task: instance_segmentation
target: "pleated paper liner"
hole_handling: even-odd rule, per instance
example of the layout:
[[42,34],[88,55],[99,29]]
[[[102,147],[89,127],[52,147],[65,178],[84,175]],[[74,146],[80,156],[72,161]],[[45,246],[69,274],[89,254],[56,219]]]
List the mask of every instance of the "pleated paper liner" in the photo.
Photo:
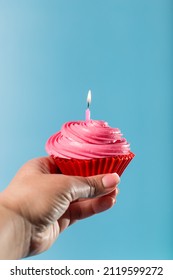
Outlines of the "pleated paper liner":
[[87,177],[85,176],[90,176],[107,173],[112,173],[116,172],[120,177],[128,165],[135,155],[131,152],[127,155],[121,155],[113,157],[101,158],[92,159],[88,160],[74,159],[69,159],[54,157],[56,164],[62,173],[62,174],[66,175],[81,176]]

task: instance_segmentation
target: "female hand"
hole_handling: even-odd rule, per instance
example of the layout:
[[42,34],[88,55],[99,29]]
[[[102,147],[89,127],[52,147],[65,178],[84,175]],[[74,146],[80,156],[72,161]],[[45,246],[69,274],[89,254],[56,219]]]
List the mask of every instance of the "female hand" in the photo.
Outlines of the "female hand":
[[113,206],[116,200],[117,188],[119,181],[119,176],[115,174],[100,175],[88,177],[68,176],[59,173],[53,159],[49,157],[42,158],[34,159],[26,163],[18,172],[10,184],[0,195],[0,229],[1,233],[0,246],[0,259],[16,259],[40,253],[48,249],[53,243],[61,232],[76,221],[88,217],[106,210]]

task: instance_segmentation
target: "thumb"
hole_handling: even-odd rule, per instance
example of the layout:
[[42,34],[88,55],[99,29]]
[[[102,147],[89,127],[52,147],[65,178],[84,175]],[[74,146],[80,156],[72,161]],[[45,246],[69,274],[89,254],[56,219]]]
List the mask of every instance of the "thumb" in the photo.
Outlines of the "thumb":
[[83,198],[85,199],[88,198],[92,198],[106,194],[113,191],[116,187],[120,180],[119,176],[115,173],[110,173],[112,174],[105,174],[87,177],[69,176],[62,175],[61,180],[62,178],[62,184],[58,184],[62,186],[56,190],[60,193],[63,194],[66,198],[68,197],[69,202],[75,201],[75,200]]

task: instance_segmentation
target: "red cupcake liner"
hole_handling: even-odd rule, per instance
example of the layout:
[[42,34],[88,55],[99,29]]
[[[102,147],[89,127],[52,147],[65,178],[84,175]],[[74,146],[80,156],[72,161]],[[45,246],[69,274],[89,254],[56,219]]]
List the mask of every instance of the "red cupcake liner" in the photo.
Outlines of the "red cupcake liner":
[[127,155],[121,155],[113,157],[101,158],[91,159],[87,160],[79,159],[67,159],[63,158],[53,157],[57,166],[64,175],[82,176],[87,177],[85,176],[90,176],[107,173],[112,173],[116,172],[120,177],[128,165],[135,155],[131,152]]

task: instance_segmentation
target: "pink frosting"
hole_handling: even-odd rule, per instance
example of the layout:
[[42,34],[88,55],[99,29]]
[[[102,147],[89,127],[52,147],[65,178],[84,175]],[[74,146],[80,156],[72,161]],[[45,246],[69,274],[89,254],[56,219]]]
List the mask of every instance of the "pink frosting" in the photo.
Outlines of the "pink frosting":
[[89,121],[82,121],[68,122],[63,125],[60,131],[51,136],[48,140],[46,144],[46,150],[48,154],[57,157],[71,159],[69,158],[83,159],[100,158],[128,154],[130,151],[130,146],[126,139],[122,137],[121,131],[117,128],[111,128],[107,122],[95,120],[91,120]]

